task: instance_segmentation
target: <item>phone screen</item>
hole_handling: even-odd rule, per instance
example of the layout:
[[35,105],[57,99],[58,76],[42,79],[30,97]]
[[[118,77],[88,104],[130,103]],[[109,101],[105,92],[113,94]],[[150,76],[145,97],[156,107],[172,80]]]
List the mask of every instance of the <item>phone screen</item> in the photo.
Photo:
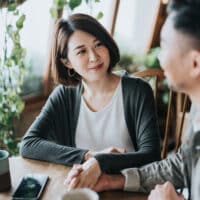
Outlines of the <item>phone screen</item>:
[[20,182],[20,183],[13,195],[13,199],[17,200],[24,199],[39,199],[39,198],[46,183],[48,179],[48,177],[47,175],[39,174],[29,174],[25,176],[24,176]]

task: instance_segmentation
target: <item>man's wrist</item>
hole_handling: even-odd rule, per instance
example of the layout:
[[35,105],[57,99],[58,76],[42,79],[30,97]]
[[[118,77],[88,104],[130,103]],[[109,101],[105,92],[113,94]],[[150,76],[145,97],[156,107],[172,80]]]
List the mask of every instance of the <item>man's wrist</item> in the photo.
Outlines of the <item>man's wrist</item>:
[[107,175],[106,183],[105,184],[105,188],[108,190],[123,189],[124,187],[125,181],[125,177],[122,175]]

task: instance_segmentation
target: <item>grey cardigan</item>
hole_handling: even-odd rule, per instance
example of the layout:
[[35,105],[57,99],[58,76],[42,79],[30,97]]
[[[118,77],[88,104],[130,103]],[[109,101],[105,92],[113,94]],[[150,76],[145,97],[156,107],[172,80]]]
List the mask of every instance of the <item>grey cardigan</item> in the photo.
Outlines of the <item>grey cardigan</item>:
[[[61,164],[71,166],[76,163],[82,163],[84,155],[89,149],[84,149],[76,148],[75,137],[76,128],[79,115],[82,89],[82,85],[72,88],[61,85],[56,87],[48,99],[40,114],[39,115],[28,130],[21,143],[20,152],[23,157],[47,161]],[[158,132],[157,116],[156,115],[154,99],[151,87],[144,80],[137,78],[131,78],[127,76],[122,76],[122,83],[124,111],[125,118],[131,139],[136,151],[122,154],[110,153],[112,154],[97,154],[95,157],[99,163],[102,171],[109,173],[119,173],[122,169],[130,167],[138,167],[156,160],[160,160],[160,140]]]

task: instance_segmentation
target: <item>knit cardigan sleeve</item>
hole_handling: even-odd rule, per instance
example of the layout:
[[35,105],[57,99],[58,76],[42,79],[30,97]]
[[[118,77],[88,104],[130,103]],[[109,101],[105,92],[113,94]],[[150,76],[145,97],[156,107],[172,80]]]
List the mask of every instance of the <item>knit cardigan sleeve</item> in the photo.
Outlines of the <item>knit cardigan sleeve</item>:
[[58,86],[52,93],[48,99],[45,105],[39,115],[30,127],[26,133],[21,143],[20,152],[23,157],[35,159],[52,162],[61,164],[71,166],[75,163],[81,163],[83,159],[84,154],[88,151],[83,149],[75,148],[74,139],[74,122],[75,114],[76,112],[72,109],[76,106],[72,106],[72,103],[76,102],[75,99],[75,89],[68,89],[63,86]]

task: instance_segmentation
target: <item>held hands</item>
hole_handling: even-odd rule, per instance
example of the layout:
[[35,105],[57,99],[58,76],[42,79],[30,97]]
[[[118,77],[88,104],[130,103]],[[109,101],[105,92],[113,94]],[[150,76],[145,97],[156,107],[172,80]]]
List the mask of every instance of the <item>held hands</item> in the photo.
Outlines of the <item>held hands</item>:
[[68,189],[70,190],[72,189],[85,187],[92,188],[95,186],[101,174],[101,170],[97,160],[94,158],[90,158],[82,165],[74,165],[73,167],[69,173],[66,180],[65,179],[65,184],[68,185]]
[[155,189],[151,191],[150,196],[149,194],[148,200],[156,200],[154,199],[159,200],[184,200],[184,199],[183,195],[178,195],[174,187],[171,182],[167,182],[162,185],[156,185]]
[[[125,149],[113,147],[109,147],[101,151],[95,152],[89,151],[85,154],[84,159],[85,162],[81,165],[80,164],[76,165],[75,164],[68,174],[67,178],[64,183],[65,184],[67,185],[69,190],[82,187],[95,188],[96,191],[100,191],[105,190],[108,184],[106,184],[109,177],[110,176],[105,175],[101,175],[102,174],[98,161],[94,158],[93,157],[94,155],[104,153],[125,153],[126,151]],[[98,181],[100,175],[101,176],[101,178],[99,182]]]

